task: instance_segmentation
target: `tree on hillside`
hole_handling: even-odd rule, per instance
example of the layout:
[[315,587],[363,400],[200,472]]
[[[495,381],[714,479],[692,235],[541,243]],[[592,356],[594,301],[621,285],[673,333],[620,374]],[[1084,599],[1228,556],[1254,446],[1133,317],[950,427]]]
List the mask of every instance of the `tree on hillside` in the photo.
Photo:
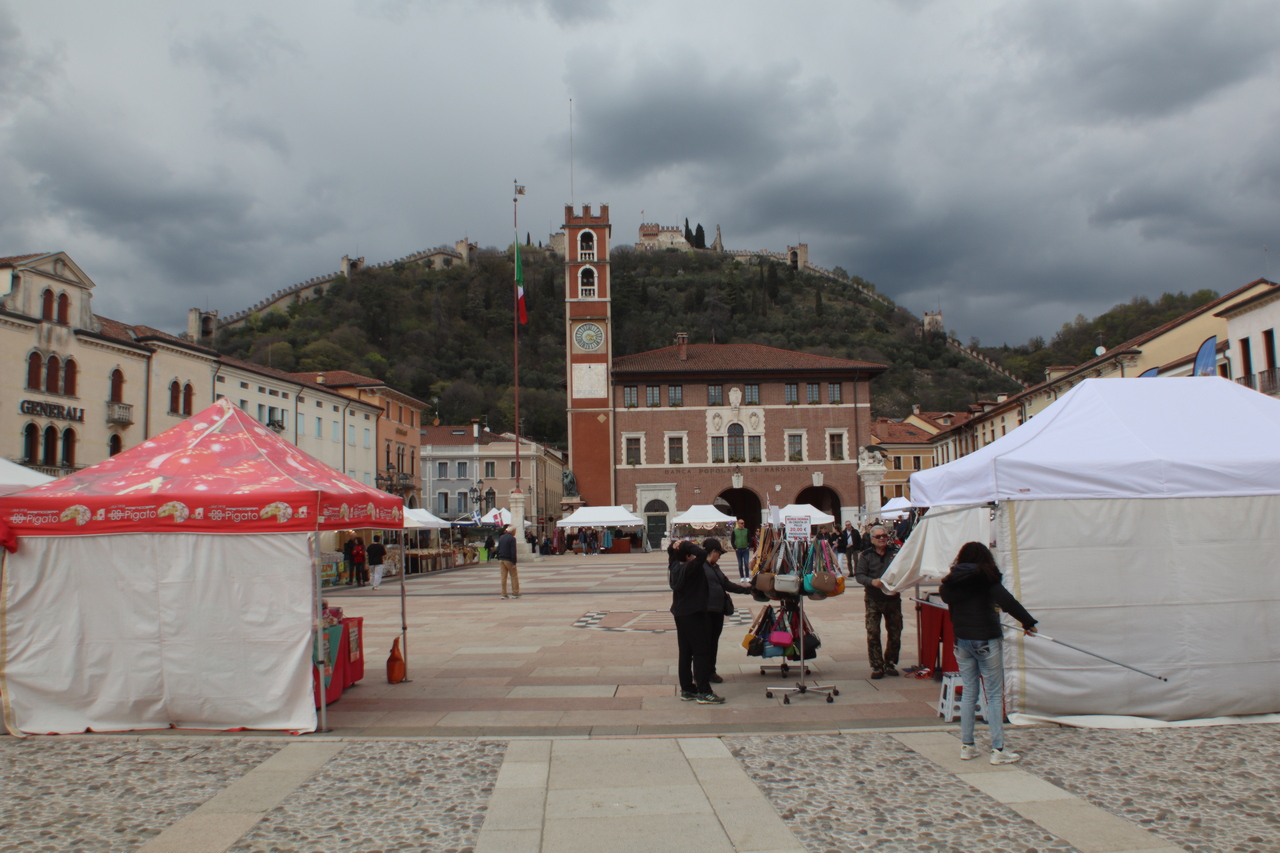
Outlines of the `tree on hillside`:
[[690,246],[694,246],[694,235],[690,227],[688,217],[685,218],[684,233],[685,239]]
[[693,244],[695,248],[702,249],[706,249],[705,240],[705,232],[703,226],[699,223],[695,228]]

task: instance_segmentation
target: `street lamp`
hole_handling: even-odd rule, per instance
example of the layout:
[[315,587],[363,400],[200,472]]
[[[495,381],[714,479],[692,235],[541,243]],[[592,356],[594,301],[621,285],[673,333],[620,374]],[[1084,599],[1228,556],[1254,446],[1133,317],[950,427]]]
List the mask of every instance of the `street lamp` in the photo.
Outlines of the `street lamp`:
[[482,507],[481,503],[483,496],[483,480],[479,479],[469,490],[469,495],[471,502],[473,508],[478,510]]

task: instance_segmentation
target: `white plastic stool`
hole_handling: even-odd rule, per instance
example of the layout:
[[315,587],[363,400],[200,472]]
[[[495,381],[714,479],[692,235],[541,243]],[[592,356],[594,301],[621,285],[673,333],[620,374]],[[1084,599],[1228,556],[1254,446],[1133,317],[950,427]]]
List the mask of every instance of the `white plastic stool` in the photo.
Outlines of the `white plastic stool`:
[[[959,673],[944,673],[938,707],[938,712],[945,722],[950,722],[959,718],[963,687],[963,683]],[[976,710],[976,718],[984,720],[983,705],[979,700]]]

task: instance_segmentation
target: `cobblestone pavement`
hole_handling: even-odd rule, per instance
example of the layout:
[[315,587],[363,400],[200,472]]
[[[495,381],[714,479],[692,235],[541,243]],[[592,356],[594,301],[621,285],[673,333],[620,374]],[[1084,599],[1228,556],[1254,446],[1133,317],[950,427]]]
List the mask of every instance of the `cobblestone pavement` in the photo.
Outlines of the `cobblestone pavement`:
[[312,851],[408,851],[429,850],[435,853],[461,853],[472,850],[502,761],[505,746],[502,742],[426,741],[351,743],[230,849],[235,853],[302,853]]
[[0,851],[100,851],[106,853],[133,851],[281,749],[286,741],[222,740],[209,738],[71,739],[0,737]]
[[857,736],[751,737],[725,739],[728,746],[809,851],[970,851],[1076,851],[1072,846],[1056,838],[1006,806],[1000,804],[886,734]]
[[[734,736],[723,741],[805,850],[815,853],[834,851],[959,851],[1188,850],[1200,853],[1280,851],[1280,751],[1274,726],[1114,731],[1045,727],[1012,729],[1009,744],[1025,756],[1015,770],[982,767],[982,761],[949,764],[941,757],[959,753],[955,731]],[[78,851],[89,852],[231,850],[237,853],[424,850],[480,853],[476,843],[509,743],[499,740],[351,740],[324,742],[306,738],[176,736],[32,738],[0,737],[0,851]],[[251,776],[264,776],[263,765],[311,742],[334,752],[281,788],[278,801],[263,806],[221,846],[183,846],[174,841],[173,825],[209,811],[209,802]],[[1128,828],[1128,846],[1070,842],[1070,826],[1041,820],[1016,796],[993,794],[1001,785],[1059,790],[1063,800]],[[941,751],[931,754],[911,738],[926,739]],[[1044,799],[1042,790],[1021,799]]]
[[1129,730],[1122,731],[1043,728],[1015,731],[1016,742],[1024,752],[1023,768],[1103,808],[1196,853],[1221,853],[1225,851],[1280,851],[1280,733],[1274,725],[1245,725],[1210,728]]

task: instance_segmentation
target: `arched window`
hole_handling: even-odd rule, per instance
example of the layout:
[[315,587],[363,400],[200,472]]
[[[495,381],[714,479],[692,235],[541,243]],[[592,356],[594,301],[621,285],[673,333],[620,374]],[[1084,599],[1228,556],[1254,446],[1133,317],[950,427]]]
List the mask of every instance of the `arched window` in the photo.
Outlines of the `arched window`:
[[580,285],[579,294],[581,297],[592,298],[596,297],[596,278],[595,271],[590,268],[584,268],[580,274]]
[[43,450],[41,464],[52,467],[57,466],[59,436],[56,428],[51,425],[44,430],[43,439]]
[[69,396],[75,396],[77,391],[77,385],[78,371],[77,366],[74,360],[68,359],[65,363],[63,370],[63,393]]
[[728,428],[728,456],[730,462],[740,462],[745,461],[744,430],[741,424],[733,423]]
[[42,295],[42,320],[53,321],[55,318],[55,296],[52,290],[46,289]]
[[40,432],[38,427],[34,424],[28,424],[24,429],[24,461],[29,464],[33,464],[38,462],[40,454]]
[[56,355],[51,355],[46,362],[46,378],[45,391],[54,394],[60,393],[61,383],[61,363],[59,359]]
[[41,390],[43,386],[43,361],[39,352],[32,352],[28,358],[28,367],[27,388],[34,390]]
[[57,323],[65,325],[69,324],[70,302],[70,298],[66,293],[62,293],[57,298]]
[[170,393],[169,412],[173,414],[180,413],[182,389],[179,383],[175,380],[171,384],[169,389]]
[[183,406],[182,413],[185,415],[192,415],[194,395],[194,390],[191,384],[185,384],[183,392]]
[[595,260],[595,243],[593,231],[583,231],[580,236],[579,243],[579,260],[590,261]]
[[110,457],[118,454],[123,450],[123,442],[121,436],[117,434],[112,434],[109,439],[108,444],[108,451]]
[[110,378],[110,402],[119,403],[123,402],[124,373],[118,368],[112,371]]
[[74,429],[68,428],[63,431],[62,438],[62,466],[68,468],[73,468],[75,464],[75,451],[76,435]]

